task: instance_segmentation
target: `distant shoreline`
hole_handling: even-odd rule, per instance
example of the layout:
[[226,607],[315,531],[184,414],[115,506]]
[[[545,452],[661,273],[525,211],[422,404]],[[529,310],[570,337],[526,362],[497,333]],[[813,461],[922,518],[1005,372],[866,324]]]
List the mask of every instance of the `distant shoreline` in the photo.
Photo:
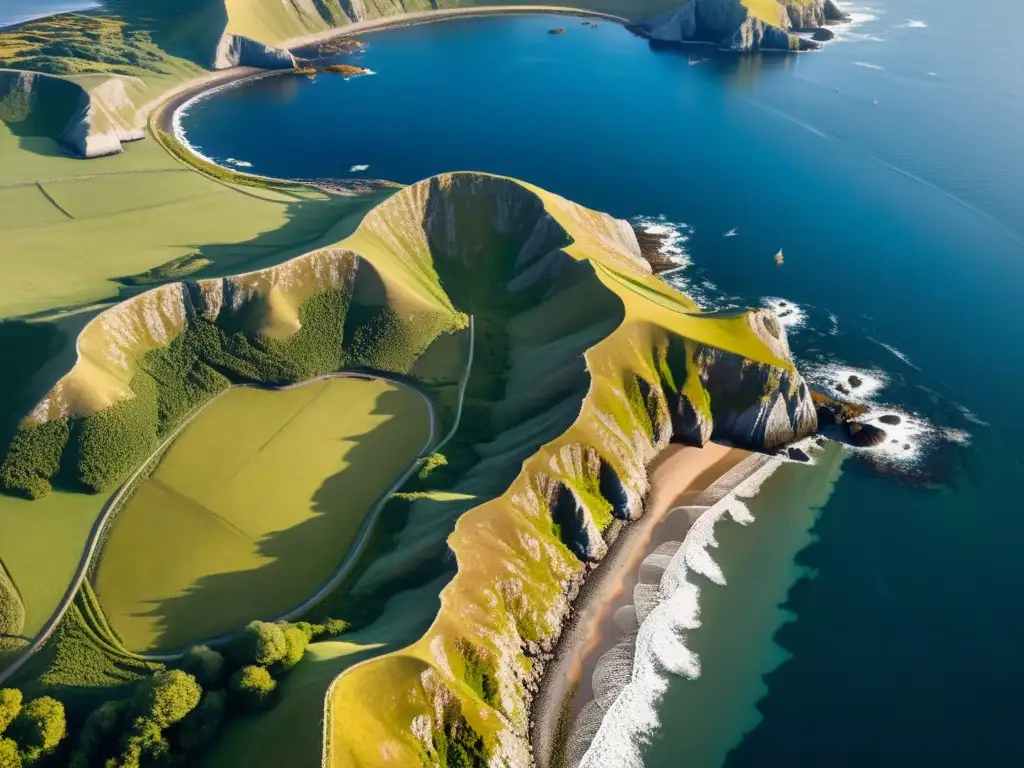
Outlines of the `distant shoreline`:
[[366,20],[312,34],[289,39],[274,45],[294,53],[296,49],[333,39],[386,28],[410,26],[442,21],[457,17],[528,14],[541,13],[555,15],[567,15],[585,18],[596,18],[625,25],[632,23],[629,19],[614,15],[580,8],[542,5],[510,5],[506,6],[485,6],[417,12]]

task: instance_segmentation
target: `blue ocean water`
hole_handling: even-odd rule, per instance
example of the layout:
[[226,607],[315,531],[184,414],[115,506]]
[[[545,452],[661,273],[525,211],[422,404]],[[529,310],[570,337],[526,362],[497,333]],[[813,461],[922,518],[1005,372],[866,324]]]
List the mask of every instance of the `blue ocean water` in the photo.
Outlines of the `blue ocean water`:
[[[760,642],[778,644],[789,658],[766,677],[755,725],[729,746],[728,765],[955,765],[1018,762],[1024,751],[1015,728],[1024,679],[1018,660],[1024,637],[1024,616],[1015,603],[1024,590],[1024,507],[1015,482],[1022,472],[1024,418],[1016,403],[1024,370],[1024,100],[1024,67],[1014,35],[1024,22],[1024,7],[1014,2],[967,8],[956,0],[889,0],[854,8],[859,21],[819,54],[733,56],[702,48],[659,50],[612,23],[586,28],[575,18],[532,15],[466,19],[367,34],[368,49],[354,60],[377,74],[360,78],[280,76],[221,92],[191,106],[182,123],[190,143],[215,160],[286,178],[369,177],[409,182],[447,170],[483,170],[522,178],[596,209],[675,232],[691,263],[677,282],[709,307],[770,304],[784,313],[794,351],[811,381],[826,390],[855,370],[866,382],[859,396],[902,417],[879,462],[852,455],[813,524],[813,542],[796,557],[808,575],[794,582],[784,607],[796,619]],[[673,739],[685,739],[689,714],[668,692],[651,742],[650,765],[671,765]]]

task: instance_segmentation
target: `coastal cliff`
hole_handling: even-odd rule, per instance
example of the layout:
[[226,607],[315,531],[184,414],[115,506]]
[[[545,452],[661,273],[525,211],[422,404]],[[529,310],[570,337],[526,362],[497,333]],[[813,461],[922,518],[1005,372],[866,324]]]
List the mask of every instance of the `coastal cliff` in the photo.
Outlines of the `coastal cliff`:
[[[464,172],[434,177],[401,190],[368,213],[354,234],[339,243],[272,268],[230,278],[173,283],[142,293],[98,315],[77,338],[78,362],[26,417],[0,465],[5,492],[33,497],[48,493],[51,482],[70,493],[115,489],[167,439],[190,413],[231,384],[297,382],[347,366],[416,376],[417,361],[440,334],[461,329],[472,315],[477,341],[464,412],[436,487],[427,485],[408,495],[404,526],[386,552],[377,552],[352,588],[356,594],[389,595],[424,563],[454,562],[458,572],[443,590],[434,623],[413,643],[349,668],[328,690],[326,764],[375,764],[380,744],[389,743],[395,765],[443,764],[455,754],[471,754],[478,764],[528,765],[529,704],[581,582],[627,523],[643,515],[650,462],[674,439],[700,444],[713,435],[764,450],[815,431],[816,415],[777,320],[764,309],[711,316],[653,275],[630,225],[514,179]],[[258,742],[277,731],[264,727],[246,737]]]
[[35,134],[55,139],[70,152],[84,158],[94,158],[123,152],[123,143],[144,139],[145,116],[136,105],[144,89],[141,83],[125,78],[98,75],[82,81],[75,81],[39,73],[13,70],[0,70],[0,120]]
[[653,40],[670,43],[703,42],[713,43],[724,49],[739,52],[762,50],[804,51],[819,48],[818,43],[793,34],[797,30],[811,30],[845,20],[845,16],[832,0],[780,0],[776,3],[752,3],[747,0],[687,0],[678,7],[635,24],[632,29]]

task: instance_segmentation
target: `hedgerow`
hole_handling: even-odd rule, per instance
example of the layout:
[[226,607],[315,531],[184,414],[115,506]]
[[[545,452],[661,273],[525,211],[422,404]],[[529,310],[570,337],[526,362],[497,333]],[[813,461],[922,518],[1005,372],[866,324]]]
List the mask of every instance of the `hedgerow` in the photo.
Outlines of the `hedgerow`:
[[52,479],[60,469],[62,455],[68,442],[70,431],[67,420],[58,419],[38,425],[27,426],[15,434],[0,465],[0,485],[5,491],[32,499],[40,498],[50,492]]
[[23,602],[17,589],[7,573],[1,561],[0,563],[0,635],[20,635],[24,629],[25,617],[25,610]]

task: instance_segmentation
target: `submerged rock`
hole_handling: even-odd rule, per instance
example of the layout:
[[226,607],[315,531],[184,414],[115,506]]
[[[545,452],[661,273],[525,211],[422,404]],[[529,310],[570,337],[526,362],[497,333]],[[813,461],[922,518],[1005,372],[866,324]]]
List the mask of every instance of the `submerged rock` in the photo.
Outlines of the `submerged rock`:
[[564,34],[566,30],[563,28],[557,28],[549,30],[548,34],[555,35],[560,35]]
[[887,434],[884,430],[873,425],[854,421],[849,421],[844,424],[844,430],[851,443],[855,446],[860,447],[873,447],[878,445],[885,441]]

